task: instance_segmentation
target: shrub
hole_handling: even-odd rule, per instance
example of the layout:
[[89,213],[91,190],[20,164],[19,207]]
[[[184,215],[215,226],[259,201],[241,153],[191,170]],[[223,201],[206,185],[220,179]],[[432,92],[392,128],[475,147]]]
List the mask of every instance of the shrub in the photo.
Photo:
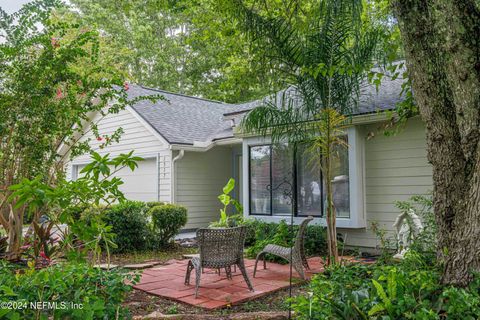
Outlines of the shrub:
[[[268,244],[275,244],[283,246],[292,246],[294,239],[291,239],[290,227],[284,219],[279,223],[269,223],[258,220],[248,220],[247,225],[249,230],[247,233],[247,237],[245,242],[248,247],[245,254],[250,258],[255,258],[258,253]],[[320,255],[324,255],[327,249],[326,242],[326,235],[325,228],[322,226],[309,224],[307,227],[304,244],[306,256]],[[287,262],[280,258],[267,255],[266,259],[270,261],[283,262]],[[294,226],[293,237],[296,237],[298,230],[298,226]]]
[[315,276],[309,285],[310,296],[299,296],[293,299],[293,308],[298,319],[445,319],[480,319],[480,280],[478,276],[468,289],[440,285],[441,272],[438,267],[426,262],[424,257],[412,250],[406,255],[406,259],[399,263],[387,265],[356,265],[330,267],[325,273]]
[[151,234],[148,226],[147,215],[147,207],[145,203],[137,201],[126,201],[116,205],[114,205],[105,213],[104,220],[107,224],[112,226],[112,232],[116,234],[114,241],[117,246],[113,251],[116,252],[125,252],[148,249],[149,243],[152,241],[148,241]]
[[166,205],[155,206],[150,209],[149,213],[152,219],[152,227],[155,238],[157,242],[160,247],[164,247],[168,246],[171,240],[180,230],[187,222],[187,210],[185,207],[171,204],[164,204]]
[[151,202],[146,202],[145,205],[146,205],[148,209],[150,209],[156,206],[161,206],[166,204],[165,202],[153,201],[149,201]]
[[[13,265],[0,265],[0,301],[20,303],[26,303],[26,307],[21,309],[6,308],[0,309],[0,318],[16,319],[124,319],[129,317],[129,311],[121,305],[129,291],[133,290],[131,285],[127,285],[126,281],[134,284],[138,282],[139,276],[120,269],[108,271],[82,264],[61,264],[38,270],[28,269],[14,273]],[[29,302],[56,302],[59,307],[62,302],[81,304],[82,308],[73,309],[69,308],[52,308],[40,310],[36,310],[30,307]]]

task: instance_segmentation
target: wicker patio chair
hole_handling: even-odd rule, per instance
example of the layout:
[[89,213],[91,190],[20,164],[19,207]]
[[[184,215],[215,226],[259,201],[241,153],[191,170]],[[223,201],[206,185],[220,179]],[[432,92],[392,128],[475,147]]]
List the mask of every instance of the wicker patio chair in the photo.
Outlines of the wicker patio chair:
[[244,262],[243,255],[244,244],[246,232],[246,227],[210,229],[198,229],[196,236],[199,249],[199,257],[194,257],[188,262],[185,280],[185,285],[189,285],[191,271],[195,269],[196,280],[195,297],[197,297],[203,267],[220,270],[225,268],[228,279],[232,279],[231,265],[236,265],[238,266],[246,282],[249,289],[253,292],[253,288],[247,274]]
[[273,244],[269,244],[257,255],[254,270],[253,277],[255,277],[257,268],[258,261],[263,257],[263,264],[265,270],[266,268],[265,254],[271,254],[285,259],[292,263],[293,267],[299,274],[302,279],[305,279],[304,269],[310,269],[305,255],[304,248],[304,240],[306,228],[309,222],[313,220],[313,217],[309,217],[304,219],[300,225],[295,241],[294,246],[291,248],[281,246]]

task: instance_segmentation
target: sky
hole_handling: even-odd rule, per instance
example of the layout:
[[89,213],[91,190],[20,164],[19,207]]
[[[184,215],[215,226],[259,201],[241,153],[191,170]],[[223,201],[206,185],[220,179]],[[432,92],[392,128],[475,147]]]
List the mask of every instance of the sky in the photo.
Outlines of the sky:
[[23,4],[30,2],[32,0],[0,0],[0,7],[5,11],[10,14],[17,11],[21,8]]

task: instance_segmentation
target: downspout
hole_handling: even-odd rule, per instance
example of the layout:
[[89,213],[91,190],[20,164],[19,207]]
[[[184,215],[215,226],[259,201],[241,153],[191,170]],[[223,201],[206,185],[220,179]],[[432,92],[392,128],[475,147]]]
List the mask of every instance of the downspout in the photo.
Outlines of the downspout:
[[175,196],[175,191],[176,187],[175,182],[176,176],[175,172],[176,170],[175,163],[179,160],[183,158],[185,151],[182,149],[181,149],[178,154],[177,156],[172,159],[171,172],[171,202],[173,205],[176,201]]

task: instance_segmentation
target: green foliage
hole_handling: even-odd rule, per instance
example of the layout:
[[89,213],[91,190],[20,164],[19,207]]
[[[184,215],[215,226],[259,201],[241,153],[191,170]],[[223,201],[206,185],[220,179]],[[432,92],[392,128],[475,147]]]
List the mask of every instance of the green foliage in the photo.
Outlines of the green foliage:
[[294,298],[293,307],[297,314],[299,319],[436,319],[477,319],[480,315],[480,282],[478,276],[469,288],[459,288],[440,285],[441,274],[437,266],[433,265],[423,256],[413,251],[407,254],[406,260],[398,264],[382,265],[353,265],[330,267],[324,274],[315,276],[308,288],[312,296],[301,296]]
[[[11,265],[1,265],[0,270],[0,301],[5,302],[9,301],[24,304],[28,307],[20,309],[10,309],[6,308],[0,309],[0,318],[13,319],[69,319],[123,319],[129,317],[128,310],[121,305],[127,295],[133,288],[127,282],[134,284],[139,280],[139,276],[123,270],[104,270],[88,266],[84,264],[59,264],[41,270],[29,269],[14,271]],[[36,310],[30,307],[30,302],[56,302],[60,308],[46,308],[42,310]],[[74,309],[70,308],[70,303],[81,304],[82,308]],[[68,308],[60,309],[61,303],[68,303]]]
[[[73,0],[70,2],[77,10],[64,15],[83,25],[90,26],[94,25],[103,31],[100,47],[104,53],[101,58],[108,64],[114,65],[128,74],[134,82],[174,92],[205,97],[211,99],[232,102],[241,102],[261,98],[273,88],[278,80],[271,71],[269,64],[257,57],[247,38],[238,28],[235,22],[222,12],[223,8],[221,2],[215,0],[145,1],[135,0],[120,3],[114,0],[105,0],[100,3],[92,0]],[[149,62],[146,68],[145,61]]]
[[388,232],[385,228],[381,227],[377,221],[372,221],[370,228],[375,235],[378,242],[376,249],[380,251],[380,256],[378,259],[379,262],[389,262],[393,259],[394,251],[398,249],[398,246],[396,240],[388,234]]
[[263,5],[250,6],[239,0],[232,3],[232,11],[239,23],[257,44],[267,48],[266,55],[279,65],[278,71],[296,92],[285,94],[280,101],[268,101],[253,110],[243,119],[242,126],[245,131],[258,133],[263,136],[270,135],[274,141],[301,142],[308,141],[318,133],[312,126],[320,110],[328,108],[334,109],[343,114],[351,114],[357,105],[362,81],[367,79],[367,72],[371,69],[379,34],[378,26],[365,22],[363,1],[318,1],[303,11],[299,2],[295,1],[282,2],[287,16],[267,9],[267,14],[258,8]]
[[[137,159],[128,154],[110,160],[93,153],[96,168],[85,168],[85,175],[93,174],[95,176],[75,182],[66,182],[64,178],[65,163],[72,157],[90,152],[89,139],[81,140],[87,130],[95,137],[104,141],[101,148],[119,140],[121,128],[101,137],[95,122],[88,129],[84,126],[96,112],[102,117],[113,114],[146,98],[140,97],[129,98],[122,74],[110,65],[100,63],[99,34],[95,29],[74,23],[54,19],[53,13],[64,8],[60,0],[38,0],[24,6],[19,12],[9,15],[0,9],[0,33],[3,41],[0,45],[0,184],[2,188],[0,195],[0,209],[2,213],[9,204],[13,205],[13,214],[8,217],[0,216],[0,223],[5,230],[15,233],[11,240],[8,254],[11,259],[19,258],[22,236],[17,230],[21,230],[26,208],[23,204],[29,201],[27,221],[38,219],[54,197],[58,197],[60,207],[66,208],[75,191],[85,200],[102,198],[108,202],[121,196],[116,188],[122,181],[114,178],[107,181],[98,180],[99,175],[108,176],[108,165],[134,167]],[[95,195],[105,189],[109,189],[107,198]],[[105,235],[109,232],[101,227],[99,231]],[[15,185],[20,189],[10,188]]]
[[[285,246],[292,246],[293,244],[292,236],[290,230],[290,226],[283,220],[278,223],[269,223],[253,219],[246,221],[248,231],[245,243],[246,248],[245,252],[247,257],[251,258],[255,258],[258,253],[268,244],[275,244]],[[305,251],[307,256],[324,255],[326,246],[326,235],[324,227],[316,225],[308,225],[305,236],[304,243]],[[267,255],[266,260],[283,263],[287,262],[280,258],[279,257]],[[294,238],[298,230],[298,226],[294,226],[293,231]]]
[[[45,215],[54,223],[68,225],[68,229],[63,234],[62,246],[67,256],[83,257],[87,253],[78,251],[82,247],[93,252],[93,262],[99,259],[102,248],[106,249],[108,258],[110,249],[116,247],[112,230],[112,226],[106,224],[103,220],[104,211],[114,202],[125,200],[123,193],[118,189],[122,182],[118,177],[112,177],[116,172],[126,167],[135,170],[136,164],[141,158],[133,156],[133,152],[126,154],[121,154],[111,159],[108,154],[104,156],[92,152],[92,161],[82,171],[83,175],[76,180],[70,181],[63,179],[59,180],[56,185],[52,186],[44,181],[43,177],[39,176],[32,180],[25,178],[18,184],[11,186],[9,190],[11,191],[10,200],[15,200],[15,207],[27,206],[30,213],[36,216]],[[84,219],[77,219],[80,208],[87,208],[88,214]],[[82,241],[85,246],[79,246],[74,242]]]
[[187,222],[187,209],[182,206],[170,204],[167,204],[153,207],[148,212],[152,219],[152,228],[154,235],[155,242],[162,248],[167,247],[172,239],[181,229]]
[[[234,190],[235,186],[235,180],[231,177],[222,190],[223,192],[218,198],[224,207],[220,209],[220,217],[219,221],[214,222],[209,225],[212,227],[234,227],[243,224],[243,209],[240,203],[229,195]],[[229,206],[233,206],[238,214],[232,215],[227,212]]]
[[150,209],[156,206],[161,206],[167,204],[167,203],[156,201],[149,201],[151,202],[146,202],[145,205],[146,205],[148,209]]
[[151,243],[151,233],[149,227],[147,218],[148,204],[137,201],[127,201],[113,206],[107,210],[103,219],[107,224],[112,226],[112,231],[115,235],[114,241],[117,247],[112,251],[122,253],[126,252],[146,250]]

